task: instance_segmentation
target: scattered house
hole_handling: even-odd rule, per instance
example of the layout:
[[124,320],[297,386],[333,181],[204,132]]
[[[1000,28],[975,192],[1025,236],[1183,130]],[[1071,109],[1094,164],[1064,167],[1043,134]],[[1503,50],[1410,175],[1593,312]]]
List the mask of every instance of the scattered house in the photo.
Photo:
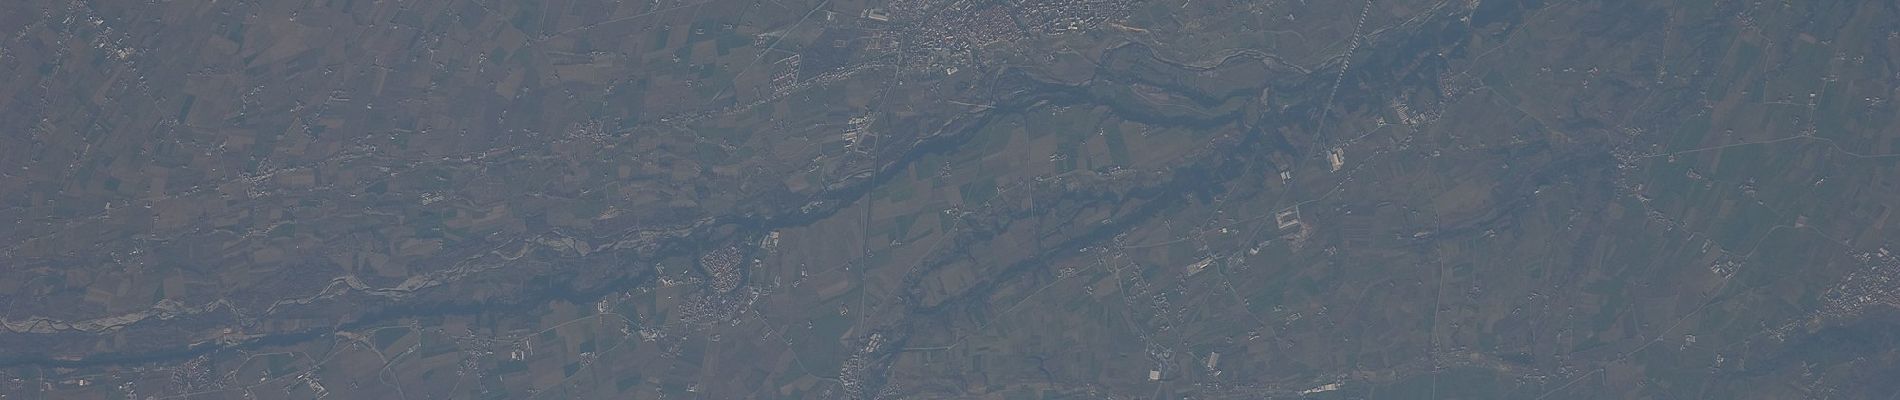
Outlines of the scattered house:
[[1211,264],[1215,260],[1211,257],[1208,257],[1187,266],[1186,270],[1187,276],[1192,276],[1198,274]]
[[1341,387],[1341,383],[1332,383],[1324,385],[1315,388],[1306,390],[1301,392],[1301,395],[1307,395],[1337,390]]
[[1299,224],[1299,216],[1297,206],[1294,206],[1279,212],[1274,216],[1279,229],[1285,229]]

